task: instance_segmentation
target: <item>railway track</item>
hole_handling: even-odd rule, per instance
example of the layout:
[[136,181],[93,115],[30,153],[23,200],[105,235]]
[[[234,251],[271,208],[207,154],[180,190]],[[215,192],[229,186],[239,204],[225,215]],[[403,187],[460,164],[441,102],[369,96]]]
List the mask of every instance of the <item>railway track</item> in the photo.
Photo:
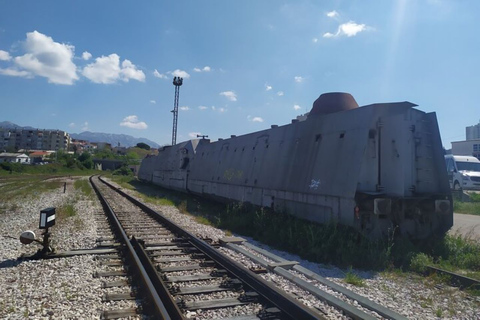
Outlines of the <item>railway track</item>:
[[[137,299],[142,308],[104,312],[103,318],[109,318],[134,313],[141,313],[164,319],[180,319],[194,316],[200,319],[225,318],[234,319],[326,319],[322,309],[307,306],[297,299],[261,277],[260,273],[270,272],[284,277],[321,301],[353,319],[406,319],[400,315],[302,268],[294,262],[287,261],[246,243],[240,239],[224,239],[218,243],[196,237],[137,200],[98,177],[92,177],[91,182],[112,222],[115,238],[100,239],[108,243],[119,241],[124,249],[124,260],[128,261],[128,273],[136,279],[136,288],[133,292],[109,298]],[[261,267],[254,272],[229,258],[218,249],[219,245],[248,257]],[[294,274],[299,274],[346,297],[347,303]],[[110,282],[105,285],[111,286],[123,284]]]
[[457,273],[446,270],[441,269],[433,266],[426,266],[427,269],[426,274],[434,274],[434,273],[449,277],[449,283],[453,286],[459,287],[461,289],[467,289],[480,290],[480,281]]

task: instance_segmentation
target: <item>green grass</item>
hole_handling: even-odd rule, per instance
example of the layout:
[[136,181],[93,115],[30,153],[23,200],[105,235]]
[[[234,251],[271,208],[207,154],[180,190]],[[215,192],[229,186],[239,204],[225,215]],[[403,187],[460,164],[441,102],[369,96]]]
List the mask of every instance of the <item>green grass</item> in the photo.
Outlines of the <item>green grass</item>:
[[76,190],[80,190],[83,193],[88,197],[89,197],[93,194],[92,191],[93,191],[88,179],[76,179],[74,183],[74,187]]
[[23,198],[27,196],[36,195],[41,194],[39,193],[50,191],[58,188],[60,191],[60,187],[63,186],[63,182],[59,181],[55,181],[45,180],[49,176],[41,175],[22,175],[20,176],[14,176],[6,178],[2,178],[0,181],[4,184],[0,186],[0,203],[4,203],[10,200],[19,199]]
[[436,316],[440,318],[443,316],[443,312],[442,309],[438,308],[436,311]]
[[364,279],[357,275],[358,274],[353,273],[352,268],[350,268],[346,273],[345,275],[344,282],[357,286],[362,287],[366,286]]
[[62,220],[63,219],[67,219],[67,218],[76,216],[76,211],[73,205],[74,204],[67,204],[56,208],[56,212],[55,213],[56,215],[56,219]]
[[476,215],[480,215],[480,194],[471,192],[473,193],[468,193],[467,201],[458,196],[455,196],[453,200],[453,206],[454,212],[459,213]]
[[455,202],[454,200],[454,212],[459,213],[476,215],[480,215],[480,203],[476,202]]
[[5,177],[23,175],[67,175],[86,176],[94,174],[100,171],[75,168],[68,168],[59,163],[55,164],[37,165],[28,165],[16,163],[2,163],[0,166],[0,177]]
[[[480,280],[480,244],[470,239],[466,239],[459,235],[447,235],[441,239],[427,252],[420,252],[413,255],[410,265],[410,270],[423,274],[427,272],[426,265],[434,266],[449,271],[456,272],[475,279]],[[451,277],[445,276],[434,275],[430,277],[436,282],[445,283],[451,283]],[[480,296],[480,290],[469,290],[469,294]]]

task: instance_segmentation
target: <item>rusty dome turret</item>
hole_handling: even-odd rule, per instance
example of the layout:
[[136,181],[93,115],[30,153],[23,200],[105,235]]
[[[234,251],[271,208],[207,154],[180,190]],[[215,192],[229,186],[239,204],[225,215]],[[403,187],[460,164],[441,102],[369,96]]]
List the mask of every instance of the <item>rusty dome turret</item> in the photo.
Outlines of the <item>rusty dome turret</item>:
[[342,111],[351,110],[359,107],[357,103],[351,94],[347,93],[337,92],[332,92],[330,93],[325,93],[320,95],[315,101],[309,115],[327,114]]

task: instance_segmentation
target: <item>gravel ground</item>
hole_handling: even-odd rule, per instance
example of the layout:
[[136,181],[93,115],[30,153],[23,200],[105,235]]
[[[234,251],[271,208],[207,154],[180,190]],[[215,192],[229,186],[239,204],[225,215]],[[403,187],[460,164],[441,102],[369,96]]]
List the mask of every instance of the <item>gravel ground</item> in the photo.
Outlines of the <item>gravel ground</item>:
[[[90,248],[95,246],[95,239],[98,238],[97,223],[93,214],[101,210],[99,203],[76,195],[70,183],[65,194],[63,188],[34,196],[28,199],[12,200],[2,207],[15,209],[0,215],[0,237],[4,241],[0,251],[0,319],[98,319],[102,310],[131,307],[135,303],[130,301],[111,304],[102,303],[101,297],[106,291],[101,288],[101,280],[92,276],[95,271],[104,270],[92,256],[86,256],[38,261],[28,261],[18,262],[17,258],[22,254],[33,254],[37,248],[34,244],[22,245],[17,239],[21,232],[30,229],[39,235],[38,225],[39,211],[47,207],[58,207],[64,204],[71,203],[75,205],[77,215],[61,221],[57,218],[57,224],[51,229],[55,248],[59,251],[77,248]],[[446,286],[439,287],[414,275],[400,276],[387,275],[370,272],[356,272],[365,279],[365,288],[344,284],[344,271],[334,267],[308,262],[297,256],[274,250],[247,238],[251,243],[276,254],[285,259],[299,261],[301,265],[378,303],[386,306],[410,319],[480,319],[480,299],[472,297],[457,289]],[[191,216],[180,214],[176,208],[165,206],[152,206],[194,234],[216,240],[225,236],[223,231],[196,223]],[[342,319],[346,318],[330,307],[325,307],[316,299],[277,275],[265,275],[264,278],[283,288],[309,305],[316,306],[328,313],[330,319]],[[246,267],[254,267],[255,264],[237,253],[222,248],[222,251],[237,257]],[[195,318],[195,312],[190,312],[190,317]],[[134,195],[133,191],[123,190]]]
[[6,208],[15,208],[1,215],[0,224],[0,234],[3,244],[0,250],[0,319],[98,319],[102,310],[136,307],[135,301],[123,301],[111,303],[102,302],[102,295],[115,289],[101,289],[102,279],[92,277],[95,271],[104,271],[105,267],[99,265],[92,255],[88,255],[57,259],[30,261],[17,261],[22,254],[32,255],[40,247],[34,243],[25,246],[17,239],[24,230],[33,230],[39,239],[41,232],[38,228],[40,210],[49,207],[58,207],[68,204],[74,204],[77,215],[64,219],[59,218],[57,213],[56,225],[49,229],[52,234],[53,247],[59,252],[71,249],[94,248],[97,237],[97,223],[93,214],[102,210],[98,201],[89,200],[73,191],[73,180],[68,180],[67,192],[63,194],[63,186],[57,190],[38,194],[31,197],[11,201],[2,206]]

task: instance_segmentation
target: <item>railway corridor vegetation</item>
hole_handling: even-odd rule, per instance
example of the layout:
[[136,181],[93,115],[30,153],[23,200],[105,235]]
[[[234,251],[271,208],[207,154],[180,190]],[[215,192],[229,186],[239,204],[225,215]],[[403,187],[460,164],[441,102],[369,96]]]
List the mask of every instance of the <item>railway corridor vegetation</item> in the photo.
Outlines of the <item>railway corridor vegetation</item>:
[[0,176],[0,214],[17,210],[16,201],[11,201],[39,195],[41,193],[50,191],[58,188],[59,191],[64,182],[53,180],[47,180],[48,177],[44,175],[30,175],[26,176],[8,176],[8,178]]
[[132,175],[131,171],[127,166],[133,164],[139,164],[142,158],[151,152],[143,148],[136,147],[131,149],[125,154],[117,154],[109,149],[95,150],[90,152],[86,150],[80,154],[65,152],[61,150],[52,154],[41,164],[36,165],[16,163],[4,162],[0,162],[0,177],[9,174],[48,174],[53,175],[57,174],[80,175],[90,175],[95,173],[94,159],[111,160],[119,160],[124,162],[123,166],[116,170],[115,174],[122,175]]
[[459,213],[469,214],[476,215],[480,215],[480,193],[469,192],[459,195],[454,195],[454,212]]
[[[387,239],[373,240],[364,237],[351,228],[332,223],[325,225],[320,225],[296,218],[287,214],[275,212],[241,203],[222,204],[192,196],[174,192],[150,184],[146,184],[133,179],[129,180],[112,177],[124,187],[138,191],[146,201],[158,204],[175,205],[184,213],[192,215],[199,222],[223,229],[236,234],[250,237],[278,249],[297,254],[302,258],[314,262],[336,265],[350,271],[350,267],[381,271],[411,271],[423,273],[427,264],[454,271],[462,271],[472,277],[480,279],[480,244],[459,235],[447,235],[438,238],[414,242],[396,236],[393,227]],[[357,282],[357,278],[350,281]]]

